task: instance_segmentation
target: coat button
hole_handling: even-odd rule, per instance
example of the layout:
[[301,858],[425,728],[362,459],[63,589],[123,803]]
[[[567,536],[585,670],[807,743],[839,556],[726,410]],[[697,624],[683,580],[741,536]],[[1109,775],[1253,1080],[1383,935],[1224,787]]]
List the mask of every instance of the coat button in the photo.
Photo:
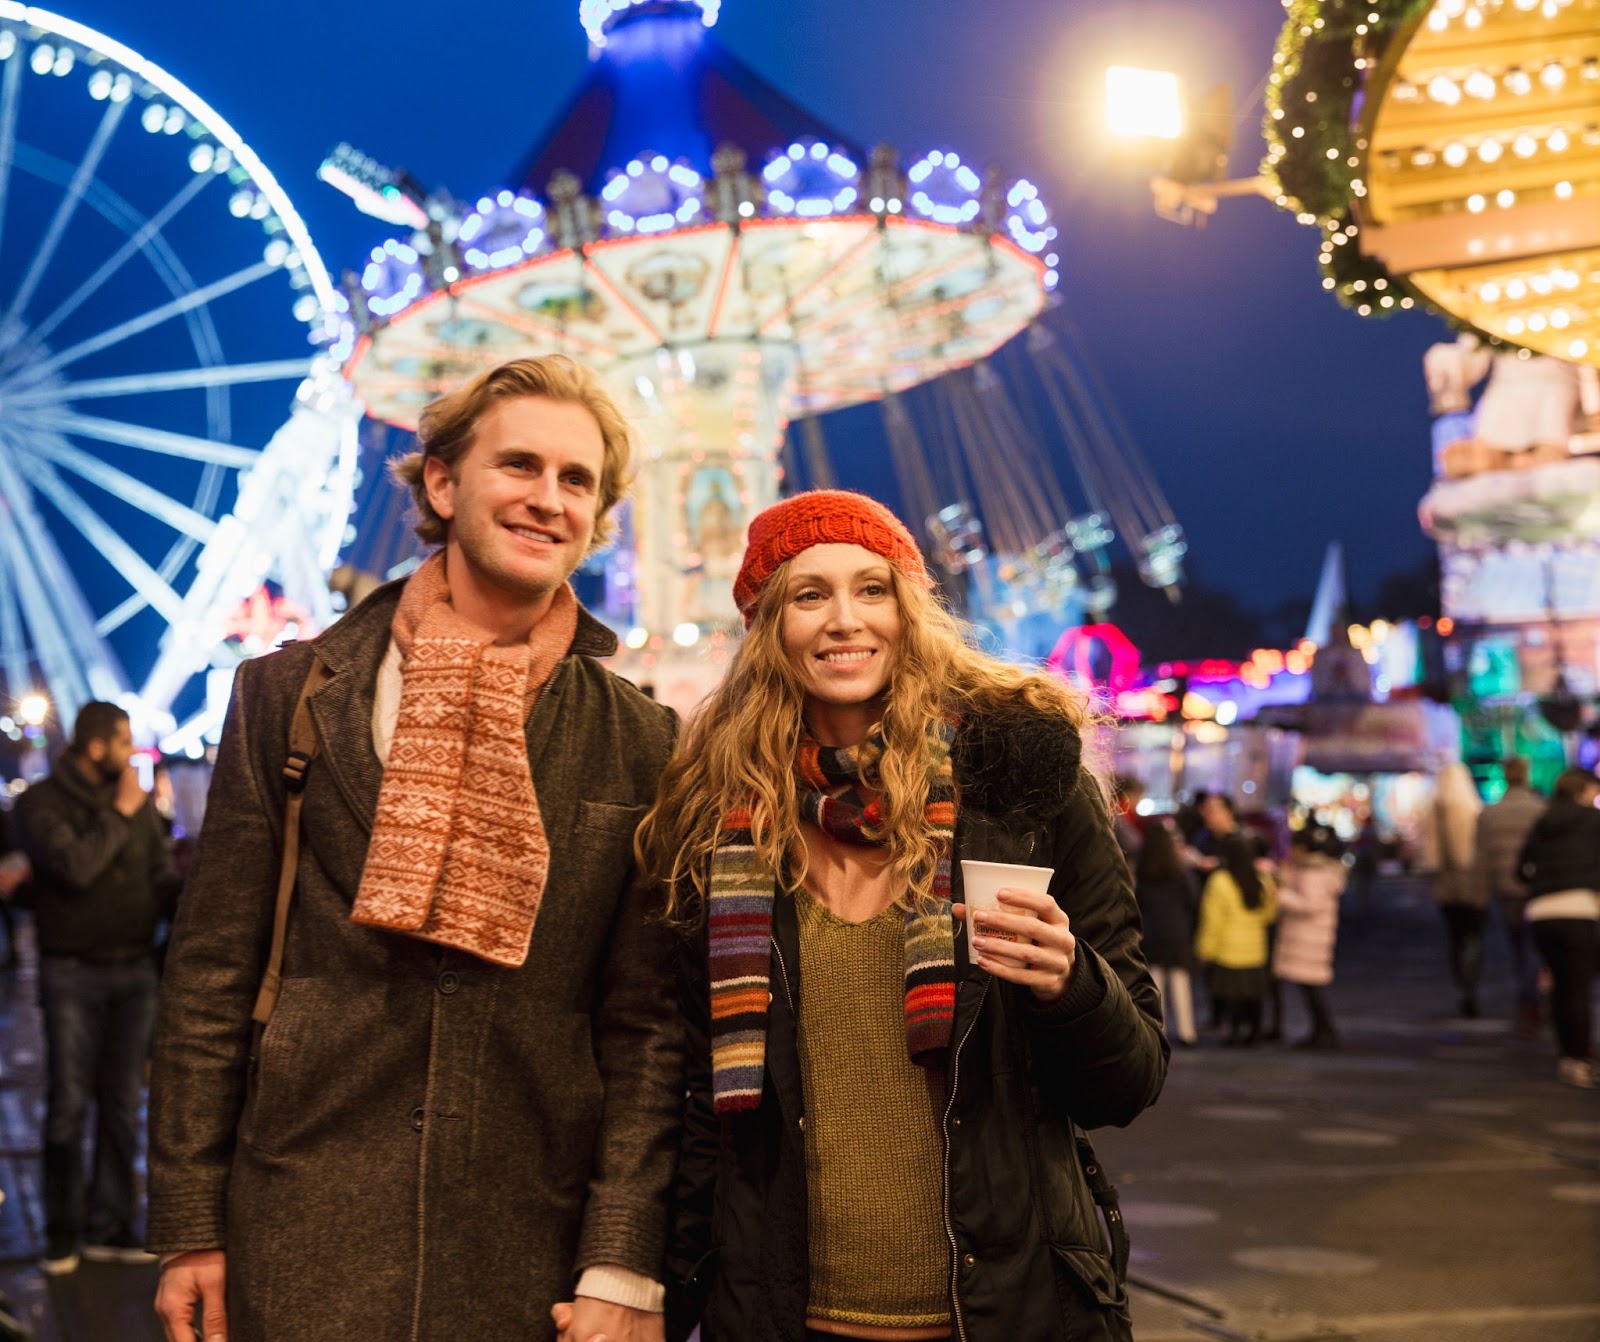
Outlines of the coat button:
[[802,1115],[797,1121],[797,1126],[800,1131],[804,1133],[806,1125],[804,1117]]
[[416,1131],[420,1132],[423,1130],[425,1118],[425,1112],[424,1108],[419,1106],[411,1111],[410,1117],[411,1125]]
[[452,970],[445,970],[440,975],[437,983],[438,991],[444,995],[454,994],[460,986],[460,979],[458,973]]
[[962,1120],[960,1116],[954,1116],[952,1119],[952,1126],[956,1127],[960,1127],[962,1123]]
[[976,1266],[977,1262],[976,1258],[973,1254],[969,1253],[963,1256],[963,1263],[964,1267],[970,1270]]

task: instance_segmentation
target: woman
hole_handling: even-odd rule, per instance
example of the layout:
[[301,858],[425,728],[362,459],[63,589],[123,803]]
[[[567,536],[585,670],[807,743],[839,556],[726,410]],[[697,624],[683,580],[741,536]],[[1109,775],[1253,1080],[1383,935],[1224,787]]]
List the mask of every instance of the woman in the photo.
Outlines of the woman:
[[1477,991],[1483,963],[1484,939],[1490,894],[1475,858],[1476,828],[1483,804],[1469,770],[1460,763],[1444,765],[1437,778],[1434,806],[1424,814],[1423,836],[1424,864],[1432,873],[1432,889],[1446,924],[1452,977],[1458,993],[1460,1017],[1475,1020],[1480,1012]]
[[1340,899],[1346,884],[1346,869],[1337,855],[1337,841],[1328,830],[1309,825],[1293,834],[1289,861],[1282,868],[1276,895],[1280,911],[1273,960],[1273,975],[1282,982],[1299,985],[1311,1022],[1311,1034],[1292,1045],[1299,1049],[1332,1049],[1338,1047],[1338,1036],[1323,990],[1332,982]]
[[1157,818],[1146,825],[1135,867],[1135,886],[1143,933],[1142,948],[1178,1042],[1187,1048],[1197,1045],[1192,991],[1193,951],[1197,905],[1196,888],[1169,822]]
[[1600,781],[1589,771],[1570,767],[1557,778],[1551,803],[1535,824],[1522,849],[1518,868],[1530,891],[1524,914],[1540,954],[1551,974],[1551,1013],[1559,1047],[1558,1080],[1582,1088],[1592,1088],[1596,1082],[1592,1056],[1592,992],[1597,962],[1596,919],[1600,917],[1600,813],[1594,804],[1600,795]]
[[[1127,1124],[1158,1094],[1167,1066],[1157,996],[1139,954],[1136,908],[1100,790],[1080,764],[1084,703],[1058,682],[975,653],[935,597],[914,539],[886,509],[859,494],[820,490],[779,503],[755,518],[734,593],[749,630],[724,680],[690,724],[639,837],[644,857],[669,887],[671,913],[688,926],[689,1096],[669,1270],[669,1337],[682,1338],[698,1321],[704,1342],[859,1338],[1026,1342],[1129,1338],[1120,1215],[1110,1211],[1113,1253],[1095,1210],[1116,1198],[1073,1125]],[[1003,910],[968,919],[961,898],[960,859],[1053,866],[1049,894],[1002,890]]]
[[1263,999],[1267,993],[1268,929],[1277,912],[1270,881],[1258,868],[1254,842],[1237,832],[1221,842],[1216,869],[1208,876],[1202,895],[1195,953],[1210,966],[1208,980],[1217,1001],[1221,1003],[1228,1033],[1222,1042],[1227,1046],[1253,1047],[1261,1037]]

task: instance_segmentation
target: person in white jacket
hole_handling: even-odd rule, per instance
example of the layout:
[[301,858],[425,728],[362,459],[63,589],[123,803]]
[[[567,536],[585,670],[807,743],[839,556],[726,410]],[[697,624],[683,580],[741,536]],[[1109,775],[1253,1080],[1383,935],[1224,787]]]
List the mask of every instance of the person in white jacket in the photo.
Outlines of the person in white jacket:
[[1346,869],[1337,854],[1337,839],[1325,828],[1308,826],[1292,836],[1290,860],[1280,870],[1278,896],[1280,909],[1273,972],[1279,981],[1299,985],[1311,1022],[1311,1033],[1292,1047],[1303,1049],[1329,1049],[1338,1047],[1338,1035],[1323,991],[1333,981],[1340,898],[1346,885]]

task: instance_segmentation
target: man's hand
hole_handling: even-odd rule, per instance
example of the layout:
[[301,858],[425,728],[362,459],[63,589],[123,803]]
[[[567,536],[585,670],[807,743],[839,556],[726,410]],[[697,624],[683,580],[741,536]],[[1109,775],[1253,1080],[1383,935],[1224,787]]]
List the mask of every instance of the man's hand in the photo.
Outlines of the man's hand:
[[664,1342],[664,1314],[642,1311],[579,1295],[573,1302],[556,1304],[552,1309],[551,1316],[558,1330],[558,1342]]
[[125,817],[132,818],[145,804],[147,797],[140,783],[136,769],[131,765],[126,768],[118,779],[116,796],[113,802],[115,809]]
[[[218,1249],[180,1253],[164,1260],[154,1307],[161,1320],[167,1342],[194,1342],[197,1336],[204,1342],[227,1342],[225,1299],[225,1252]],[[202,1330],[197,1333],[193,1321],[196,1304],[201,1308]]]

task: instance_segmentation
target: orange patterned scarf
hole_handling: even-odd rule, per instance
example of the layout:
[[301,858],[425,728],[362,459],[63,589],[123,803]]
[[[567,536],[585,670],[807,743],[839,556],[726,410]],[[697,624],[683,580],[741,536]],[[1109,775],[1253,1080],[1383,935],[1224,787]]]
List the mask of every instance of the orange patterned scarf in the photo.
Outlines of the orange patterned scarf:
[[442,551],[421,564],[402,591],[391,632],[402,653],[403,690],[352,920],[467,951],[492,963],[516,968],[525,962],[548,871],[550,850],[531,776],[525,736],[526,717],[576,633],[577,601],[568,585],[558,588],[549,610],[521,646],[495,646],[492,635],[458,615],[451,605]]

